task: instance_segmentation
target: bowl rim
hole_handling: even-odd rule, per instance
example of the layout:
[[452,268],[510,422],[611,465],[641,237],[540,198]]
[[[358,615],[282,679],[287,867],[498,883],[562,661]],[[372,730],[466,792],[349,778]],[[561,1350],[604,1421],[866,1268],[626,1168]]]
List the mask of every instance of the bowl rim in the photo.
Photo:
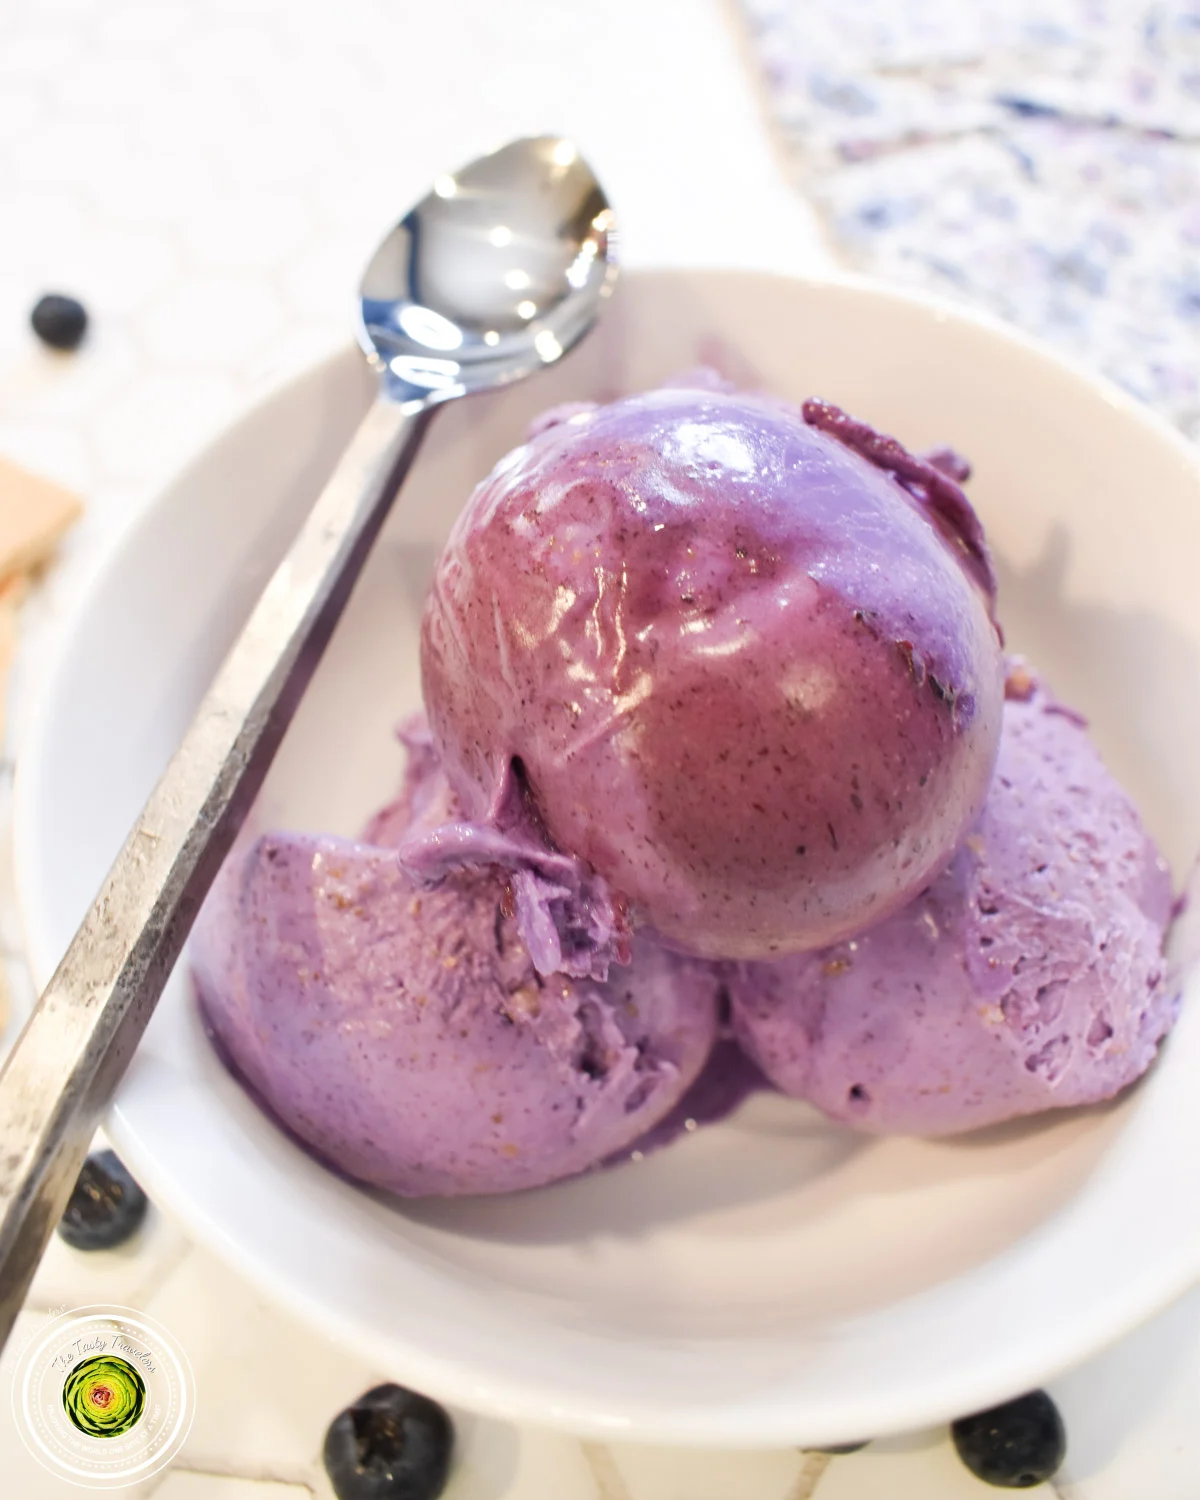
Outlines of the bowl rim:
[[[46,915],[35,907],[34,892],[44,886],[35,828],[37,809],[45,802],[43,749],[52,739],[56,691],[81,625],[98,606],[125,556],[137,546],[174,491],[204,469],[215,447],[258,424],[265,407],[290,400],[305,384],[337,377],[332,372],[359,359],[350,339],[310,364],[261,388],[241,415],[201,443],[162,487],[116,529],[94,557],[91,574],[65,616],[37,685],[37,701],[27,720],[14,776],[12,829],[17,905],[29,966],[40,989],[53,967]],[[729,1408],[720,1420],[703,1404],[687,1415],[676,1405],[623,1419],[598,1409],[588,1397],[528,1381],[500,1389],[488,1369],[410,1346],[409,1368],[422,1389],[502,1420],[531,1422],[586,1438],[627,1440],[709,1448],[756,1448],[792,1445],[803,1415],[785,1429],[775,1417],[748,1407]],[[1179,1244],[1156,1262],[1155,1273],[1130,1282],[1100,1313],[1071,1324],[1071,1336],[1026,1354],[986,1365],[978,1374],[959,1369],[950,1383],[926,1381],[919,1391],[877,1397],[864,1391],[859,1413],[875,1437],[943,1421],[949,1411],[979,1409],[1060,1374],[1129,1332],[1186,1291],[1200,1273],[1200,1246]],[[1104,377],[991,314],[922,290],[890,285],[856,273],[801,274],[728,266],[646,266],[624,269],[627,277],[738,278],[926,309],[939,322],[966,324],[1081,384],[1144,431],[1146,438],[1170,449],[1200,485],[1200,455],[1175,427]],[[106,1122],[107,1134],[149,1191],[201,1243],[309,1325],[385,1364],[393,1359],[393,1344],[309,1296],[233,1237],[188,1194],[177,1195],[143,1156],[117,1110]],[[807,1435],[813,1442],[851,1441],[863,1435],[833,1421]]]

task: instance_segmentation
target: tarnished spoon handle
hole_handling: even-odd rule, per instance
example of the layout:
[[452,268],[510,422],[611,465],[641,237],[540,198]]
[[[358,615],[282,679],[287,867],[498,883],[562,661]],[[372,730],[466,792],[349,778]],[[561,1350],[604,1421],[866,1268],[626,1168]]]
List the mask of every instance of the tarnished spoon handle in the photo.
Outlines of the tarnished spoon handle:
[[431,413],[404,414],[399,405],[380,398],[365,417],[292,546],[272,577],[146,805],[0,1073],[0,1347],[7,1338],[47,1242],[63,1211],[96,1126],[125,1072],[202,903],[270,764],[417,450]]

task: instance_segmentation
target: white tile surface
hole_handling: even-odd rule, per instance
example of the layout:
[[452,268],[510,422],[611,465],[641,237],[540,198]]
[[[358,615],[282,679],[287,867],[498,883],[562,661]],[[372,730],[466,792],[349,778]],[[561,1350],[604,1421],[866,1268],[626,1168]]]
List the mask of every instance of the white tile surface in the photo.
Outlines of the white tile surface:
[[249,1286],[203,1252],[194,1251],[159,1290],[145,1301],[146,1310],[173,1333],[187,1352],[196,1379],[196,1415],[180,1461],[184,1466],[286,1475],[307,1474],[317,1466],[326,1428],[333,1416],[363,1391],[384,1378],[321,1334],[282,1317]]
[[292,1484],[180,1471],[167,1475],[160,1487],[154,1493],[157,1500],[308,1500],[314,1491],[306,1484]]
[[[438,170],[518,131],[554,128],[574,132],[609,186],[622,217],[625,259],[817,269],[828,261],[817,219],[783,181],[726,0],[608,0],[602,10],[558,0],[443,0],[431,7],[385,0],[171,0],[4,0],[0,27],[0,451],[83,490],[90,510],[26,615],[25,646],[11,719],[15,745],[62,619],[106,547],[181,461],[265,387],[348,338],[348,293],[376,236]],[[179,1464],[155,1489],[159,1500],[332,1500],[318,1460],[325,1427],[340,1406],[381,1377],[344,1350],[279,1314],[157,1215],[131,1249],[86,1258],[55,1243],[34,1287],[40,1308],[112,1299],[147,1307],[179,1337],[196,1368],[196,1422]],[[698,1454],[600,1447],[460,1416],[459,1458],[447,1500],[886,1500],[969,1500],[990,1493],[964,1472],[942,1434],[884,1443],[854,1456]],[[1200,1295],[1058,1386],[1071,1433],[1071,1500],[1190,1500],[1200,1489]],[[27,1312],[0,1364],[0,1494],[7,1500],[57,1500],[82,1493],[41,1470],[18,1441],[8,1414],[14,1352],[41,1315]],[[94,320],[78,356],[48,354],[27,332],[27,309],[49,288],[82,295]],[[8,785],[0,779],[0,953],[18,945],[6,844]]]
[[600,1487],[581,1444],[569,1437],[529,1430],[521,1430],[457,1414],[459,1441],[453,1479],[445,1494],[445,1500],[524,1500],[528,1497],[545,1496],[560,1500],[612,1500]]
[[796,1450],[750,1454],[708,1453],[681,1453],[668,1449],[624,1446],[612,1448],[613,1468],[630,1500],[725,1500],[732,1494],[740,1500],[794,1500],[798,1481],[806,1462]]

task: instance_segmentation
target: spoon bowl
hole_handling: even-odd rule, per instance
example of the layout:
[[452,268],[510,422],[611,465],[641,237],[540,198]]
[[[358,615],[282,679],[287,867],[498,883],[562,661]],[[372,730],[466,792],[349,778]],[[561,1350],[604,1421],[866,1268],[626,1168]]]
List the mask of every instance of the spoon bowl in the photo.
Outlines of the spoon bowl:
[[365,270],[360,289],[358,340],[391,399],[419,407],[519,379],[555,362],[577,344],[593,324],[615,280],[613,214],[595,176],[569,139],[551,135],[518,139],[456,172],[437,177],[430,192],[390,231]]

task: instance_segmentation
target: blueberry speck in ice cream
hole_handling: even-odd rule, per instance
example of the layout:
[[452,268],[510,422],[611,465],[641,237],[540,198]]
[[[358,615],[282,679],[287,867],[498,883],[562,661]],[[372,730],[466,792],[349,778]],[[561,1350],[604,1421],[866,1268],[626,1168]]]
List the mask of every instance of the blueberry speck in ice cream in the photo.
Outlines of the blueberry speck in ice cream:
[[323,1452],[324,1465],[338,1500],[436,1500],[446,1487],[453,1447],[453,1425],[444,1409],[428,1398],[391,1383],[373,1388],[334,1418],[326,1434]]
[[113,1151],[106,1150],[88,1155],[58,1228],[59,1236],[72,1248],[87,1251],[115,1248],[130,1239],[142,1224],[148,1207],[148,1198]]
[[957,1452],[968,1469],[985,1483],[1002,1488],[1032,1488],[1050,1480],[1060,1469],[1066,1454],[1066,1437],[1063,1423],[1055,1403],[1044,1391],[1036,1391],[1004,1404],[953,1422],[950,1432]]
[[46,294],[39,299],[31,313],[31,327],[42,342],[58,350],[71,351],[78,347],[86,332],[88,321],[86,309],[77,299],[59,294]]

